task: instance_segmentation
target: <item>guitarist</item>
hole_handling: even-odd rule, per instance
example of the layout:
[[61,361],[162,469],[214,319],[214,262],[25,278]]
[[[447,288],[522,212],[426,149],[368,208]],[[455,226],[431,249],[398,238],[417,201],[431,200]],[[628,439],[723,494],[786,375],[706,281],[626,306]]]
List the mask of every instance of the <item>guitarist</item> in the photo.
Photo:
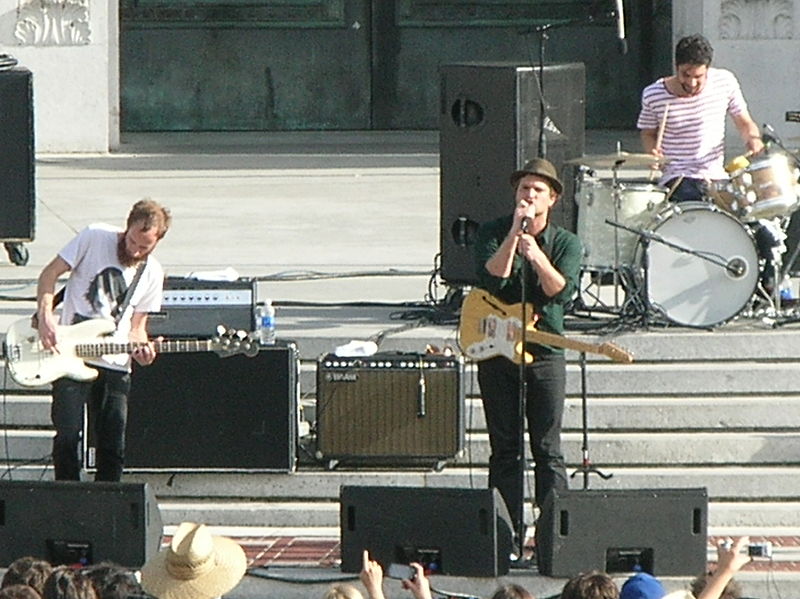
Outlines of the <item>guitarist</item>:
[[[576,235],[550,222],[550,212],[564,189],[552,162],[536,157],[510,176],[515,192],[514,213],[483,224],[479,229],[475,246],[475,255],[479,286],[507,304],[525,302],[536,314],[526,313],[528,323],[537,318],[537,327],[544,331],[559,334],[563,332],[565,305],[577,292],[582,248]],[[515,530],[524,535],[522,469],[519,459],[525,452],[519,447],[520,431],[520,367],[506,357],[499,356],[478,362],[478,377],[490,440],[489,486],[498,488],[511,514]],[[566,369],[563,349],[529,343],[526,349],[535,359],[524,367],[526,382],[525,409],[534,464],[535,502],[540,507],[551,489],[568,487],[565,464],[560,445],[561,427],[565,393]]]
[[42,346],[58,351],[57,317],[54,313],[54,290],[58,277],[69,271],[59,323],[68,326],[94,317],[117,321],[117,329],[111,339],[122,343],[143,342],[131,355],[107,356],[90,363],[100,372],[96,380],[81,382],[64,377],[53,382],[51,417],[56,431],[52,452],[56,480],[80,480],[80,446],[85,404],[93,413],[97,439],[97,466],[95,480],[119,481],[122,476],[131,358],[141,365],[149,365],[156,359],[153,344],[148,342],[146,327],[147,312],[160,310],[164,274],[160,264],[150,255],[169,228],[171,217],[168,210],[153,200],[145,199],[134,204],[128,216],[125,230],[103,224],[90,225],[74,237],[42,271],[38,279],[37,298],[37,326]]

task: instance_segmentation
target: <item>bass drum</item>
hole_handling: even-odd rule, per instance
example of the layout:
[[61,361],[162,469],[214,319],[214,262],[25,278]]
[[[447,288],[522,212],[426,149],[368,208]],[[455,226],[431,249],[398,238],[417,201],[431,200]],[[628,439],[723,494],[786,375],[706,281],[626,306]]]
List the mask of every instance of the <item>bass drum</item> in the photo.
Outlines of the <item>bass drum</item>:
[[[648,242],[646,248],[640,243],[637,253],[641,265],[647,264],[647,293],[651,307],[675,323],[688,326],[706,327],[722,323],[736,316],[747,304],[754,294],[759,277],[758,255],[751,232],[734,217],[710,204],[702,202],[683,202],[672,206],[660,214],[651,228],[655,237]],[[660,239],[675,247],[662,243]]]

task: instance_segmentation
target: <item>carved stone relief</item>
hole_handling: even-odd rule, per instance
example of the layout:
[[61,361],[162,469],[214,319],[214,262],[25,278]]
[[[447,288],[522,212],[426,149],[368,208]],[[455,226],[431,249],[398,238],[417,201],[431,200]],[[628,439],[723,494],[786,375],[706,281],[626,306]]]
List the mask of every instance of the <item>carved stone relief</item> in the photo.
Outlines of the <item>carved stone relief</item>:
[[83,45],[90,43],[89,0],[19,0],[15,30],[14,34],[20,45],[48,46],[60,46]]
[[793,32],[794,0],[722,0],[720,18],[720,39],[793,39]]

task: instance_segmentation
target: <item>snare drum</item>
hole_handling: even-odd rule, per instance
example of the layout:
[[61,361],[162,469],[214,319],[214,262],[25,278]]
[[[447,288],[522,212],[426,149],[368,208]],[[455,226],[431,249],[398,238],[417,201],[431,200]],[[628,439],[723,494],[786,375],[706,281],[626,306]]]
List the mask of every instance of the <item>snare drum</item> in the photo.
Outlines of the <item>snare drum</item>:
[[[684,202],[669,207],[659,214],[652,227],[655,238],[639,245],[637,255],[640,264],[647,264],[647,292],[650,305],[675,323],[690,326],[707,327],[727,321],[737,315],[747,304],[754,294],[759,277],[759,268],[757,251],[751,232],[734,217],[706,202]],[[677,246],[685,251],[660,242],[658,238]]]
[[[666,190],[653,184],[630,181],[618,182],[620,188],[619,201],[615,209],[614,203],[613,184],[610,179],[583,179],[577,195],[578,211],[577,233],[584,246],[583,266],[591,270],[607,270],[618,266],[631,266],[634,262],[634,257],[638,235],[623,229],[607,224],[606,219],[633,228],[643,228],[655,217],[665,201]],[[615,234],[618,253],[615,256]]]
[[798,175],[797,169],[791,167],[787,155],[779,153],[772,153],[752,162],[745,168],[731,174],[733,189],[737,196],[739,205],[739,217],[746,222],[788,215],[798,207],[798,191],[797,187]]

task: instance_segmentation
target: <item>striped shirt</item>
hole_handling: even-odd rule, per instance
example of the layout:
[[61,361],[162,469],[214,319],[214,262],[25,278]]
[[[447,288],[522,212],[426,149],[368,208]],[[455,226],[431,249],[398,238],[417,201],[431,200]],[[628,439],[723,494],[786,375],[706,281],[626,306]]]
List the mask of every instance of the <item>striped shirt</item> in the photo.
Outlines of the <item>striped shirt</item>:
[[663,77],[648,86],[642,92],[641,110],[637,123],[638,129],[657,130],[667,109],[667,119],[661,146],[663,153],[670,160],[663,168],[661,185],[680,175],[691,178],[706,179],[726,179],[727,175],[723,167],[726,114],[737,115],[748,111],[737,78],[728,70],[709,67],[705,84],[699,94],[685,97],[677,96],[668,91]]

